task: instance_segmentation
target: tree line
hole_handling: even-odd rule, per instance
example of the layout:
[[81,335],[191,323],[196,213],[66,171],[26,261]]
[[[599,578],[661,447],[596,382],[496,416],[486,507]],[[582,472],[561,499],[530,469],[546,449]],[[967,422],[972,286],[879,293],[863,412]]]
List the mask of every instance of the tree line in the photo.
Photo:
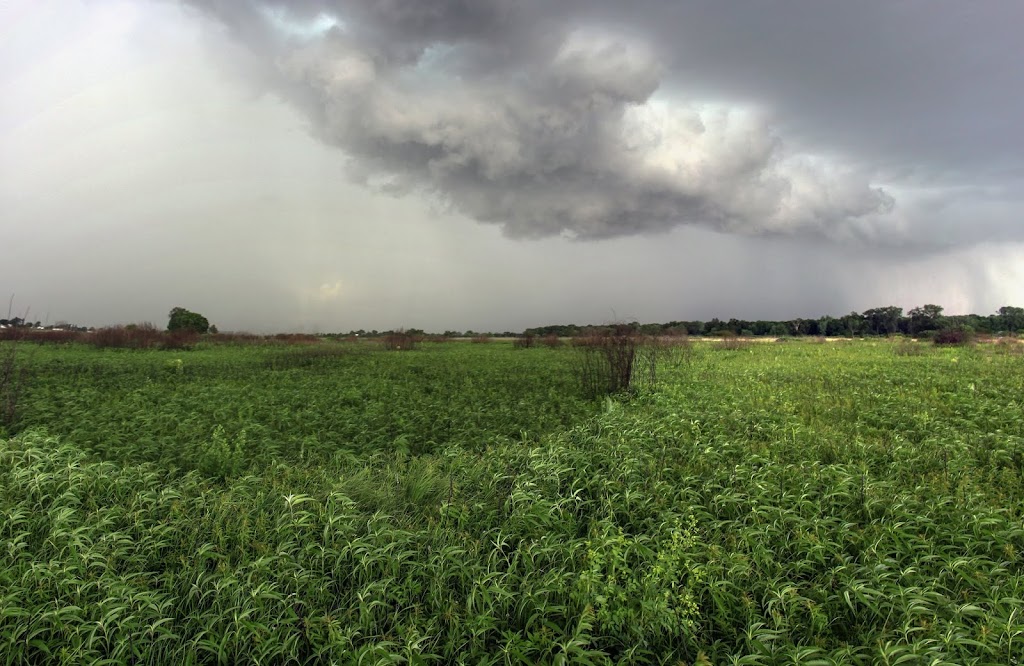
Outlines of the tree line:
[[[808,336],[853,337],[894,335],[927,336],[943,330],[959,330],[991,335],[1006,334],[1015,335],[1024,331],[1024,307],[1002,306],[994,314],[945,315],[943,306],[927,304],[903,312],[903,308],[895,306],[878,307],[841,316],[823,316],[816,318],[797,318],[786,320],[764,320],[722,319],[678,321],[663,323],[649,323],[629,322],[616,327],[626,327],[641,335],[736,336],[751,337]],[[521,333],[509,331],[489,332],[445,330],[441,337],[497,336],[501,337],[544,336],[573,337],[591,335],[608,327],[595,325],[558,324],[528,328]],[[174,307],[169,314],[168,332],[189,331],[201,334],[218,332],[204,316],[180,307]],[[0,320],[1,328],[43,328],[39,322],[32,322],[18,316]],[[358,329],[336,336],[348,336],[373,338],[390,335],[396,332]],[[86,327],[61,322],[45,328],[68,331],[87,331]],[[422,329],[408,328],[400,332],[416,336],[430,335]]]
[[[843,337],[881,336],[899,334],[915,336],[926,336],[942,330],[954,329],[986,334],[1015,334],[1024,331],[1024,307],[1003,306],[993,315],[944,315],[942,306],[928,304],[912,309],[905,313],[901,307],[891,306],[872,308],[860,313],[854,312],[841,316],[824,316],[816,318],[798,318],[786,320],[745,320],[733,318],[726,320],[716,318],[706,321],[699,320],[641,324],[636,321],[626,324],[638,333],[646,335],[674,335],[707,336],[733,335],[740,336],[818,336]],[[526,329],[524,335],[572,337],[587,334],[599,326],[551,325]]]

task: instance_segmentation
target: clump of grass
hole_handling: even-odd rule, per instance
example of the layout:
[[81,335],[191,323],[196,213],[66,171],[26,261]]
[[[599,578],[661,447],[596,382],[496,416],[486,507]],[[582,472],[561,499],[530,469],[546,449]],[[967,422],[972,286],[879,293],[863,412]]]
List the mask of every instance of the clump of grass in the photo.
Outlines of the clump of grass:
[[925,348],[919,343],[907,338],[901,338],[895,343],[893,350],[897,356],[919,356],[925,354]]
[[[721,339],[713,344],[712,348],[717,350],[734,351],[746,350],[753,344],[748,340],[743,339],[730,332],[723,332],[720,337]],[[783,340],[783,337],[778,340]]]
[[18,339],[6,341],[0,349],[0,437],[4,431],[9,431],[13,429],[17,418],[19,401],[29,381],[29,375],[27,363],[19,363]]
[[998,353],[1017,356],[1024,355],[1024,344],[1019,340],[1015,338],[1003,337],[999,337],[993,345],[993,349]]

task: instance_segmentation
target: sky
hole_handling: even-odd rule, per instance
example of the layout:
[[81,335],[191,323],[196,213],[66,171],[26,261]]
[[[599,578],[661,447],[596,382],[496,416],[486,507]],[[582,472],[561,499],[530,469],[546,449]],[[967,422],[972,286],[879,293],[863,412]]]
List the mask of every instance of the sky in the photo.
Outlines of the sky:
[[886,305],[940,304],[952,315],[1024,304],[1024,47],[1017,33],[1024,20],[1024,4],[1013,0],[865,0],[861,2],[672,0],[148,0],[1,0],[0,5],[0,294],[31,320],[99,325],[150,321],[163,326],[173,306],[201,312],[222,330],[326,332],[400,328],[512,331],[545,324],[708,319],[783,319],[843,314]]

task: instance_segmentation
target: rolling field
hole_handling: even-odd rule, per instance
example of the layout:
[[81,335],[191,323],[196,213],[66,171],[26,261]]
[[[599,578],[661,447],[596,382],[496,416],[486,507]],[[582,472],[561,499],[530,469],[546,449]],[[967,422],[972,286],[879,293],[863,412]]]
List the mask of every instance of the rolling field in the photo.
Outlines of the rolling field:
[[186,352],[19,346],[18,356],[32,371],[13,431],[0,439],[0,664],[484,664],[587,663],[752,664],[1024,664],[1024,358],[991,344],[968,348],[906,347],[884,342],[787,342],[725,351],[705,342],[667,353],[658,367],[658,383],[627,397],[594,402],[582,399],[571,349],[513,349],[510,344],[431,343],[411,352],[375,352],[368,343],[285,346],[209,346]]

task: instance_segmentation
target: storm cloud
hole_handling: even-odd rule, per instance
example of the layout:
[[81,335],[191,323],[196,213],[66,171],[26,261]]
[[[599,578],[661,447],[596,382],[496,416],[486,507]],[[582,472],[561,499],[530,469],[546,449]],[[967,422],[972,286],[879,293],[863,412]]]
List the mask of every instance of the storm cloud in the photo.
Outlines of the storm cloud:
[[841,238],[877,234],[897,204],[863,164],[795,150],[770,122],[768,110],[753,102],[739,104],[688,94],[685,85],[666,85],[680,54],[644,30],[644,22],[631,24],[600,3],[567,3],[556,9],[542,2],[430,0],[425,2],[365,2],[248,3],[191,3],[223,23],[272,67],[278,91],[289,96],[310,118],[317,136],[349,155],[351,177],[392,193],[423,192],[478,221],[500,224],[507,236],[533,238],[562,234],[581,239],[614,237],[696,224],[737,233],[812,233]]
[[808,317],[895,304],[940,303],[951,312],[986,312],[1024,300],[1024,131],[1024,50],[1017,34],[1024,17],[1021,3],[924,0],[829,3],[795,0],[735,4],[716,1],[476,0],[11,0],[0,8],[0,287],[43,320],[96,324],[164,319],[174,305],[202,312],[224,330],[335,330],[404,327],[510,330],[562,321]]

